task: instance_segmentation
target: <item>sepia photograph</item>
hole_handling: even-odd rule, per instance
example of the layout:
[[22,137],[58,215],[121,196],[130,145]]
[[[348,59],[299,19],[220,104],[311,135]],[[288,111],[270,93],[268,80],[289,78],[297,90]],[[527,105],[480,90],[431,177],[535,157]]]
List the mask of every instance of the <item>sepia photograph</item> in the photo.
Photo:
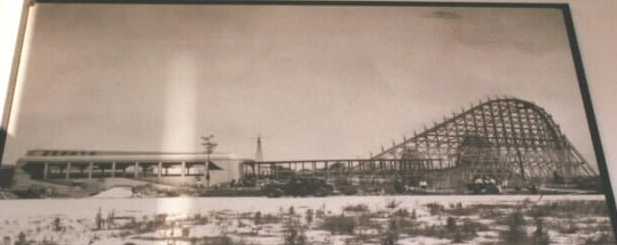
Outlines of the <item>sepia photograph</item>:
[[568,4],[525,4],[377,2],[222,2],[194,1],[187,5],[161,1],[126,3],[49,0],[29,3],[16,78],[6,102],[0,169],[0,237],[2,245],[116,244],[121,245],[352,245],[473,244],[484,245],[615,244],[615,205],[595,122]]

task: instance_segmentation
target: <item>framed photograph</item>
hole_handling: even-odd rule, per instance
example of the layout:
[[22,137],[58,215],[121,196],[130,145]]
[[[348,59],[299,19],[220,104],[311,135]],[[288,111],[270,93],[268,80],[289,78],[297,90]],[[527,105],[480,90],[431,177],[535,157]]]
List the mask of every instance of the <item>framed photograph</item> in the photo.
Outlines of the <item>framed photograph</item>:
[[568,4],[347,1],[87,1],[39,0],[27,5],[2,126],[0,182],[0,238],[3,244],[123,244],[302,245],[353,244],[398,245],[419,244],[615,244],[616,207]]

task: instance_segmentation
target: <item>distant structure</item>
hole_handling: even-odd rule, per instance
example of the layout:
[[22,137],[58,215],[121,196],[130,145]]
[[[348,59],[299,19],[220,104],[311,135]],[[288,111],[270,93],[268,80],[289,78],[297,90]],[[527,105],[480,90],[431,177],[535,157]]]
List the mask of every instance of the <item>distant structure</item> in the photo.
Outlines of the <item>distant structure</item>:
[[263,160],[262,137],[257,137],[255,159],[237,159],[227,155],[213,154],[209,163],[204,153],[173,153],[151,152],[32,150],[20,159],[18,165],[35,179],[85,179],[114,177],[168,179],[174,176],[182,177],[193,176],[197,179],[204,176],[204,169],[212,170],[212,184],[228,182],[239,179],[248,180],[268,180],[303,175],[321,178],[351,178],[357,180],[390,180],[397,179],[408,184],[427,183],[437,189],[459,189],[478,180],[488,180],[505,187],[535,186],[549,184],[556,186],[566,186],[571,183],[597,179],[597,173],[571,143],[549,113],[539,106],[531,102],[511,97],[502,97],[481,101],[428,126],[422,132],[403,138],[402,142],[393,142],[390,147],[381,146],[381,151],[366,159],[327,159],[268,161]]
[[493,99],[473,105],[469,109],[456,113],[422,132],[375,155],[373,159],[427,159],[429,164],[413,166],[417,174],[425,174],[429,171],[439,170],[443,176],[451,181],[458,182],[478,177],[489,177],[498,181],[530,181],[535,182],[551,180],[564,180],[568,178],[597,175],[584,158],[574,147],[561,131],[559,126],[550,114],[534,103],[515,98],[504,97]]
[[[75,150],[29,150],[25,156],[18,159],[18,165],[34,179],[84,179],[120,177],[127,178],[137,178],[157,180],[173,179],[175,177],[194,177],[192,178],[175,178],[180,179],[191,180],[203,178],[205,165],[207,160],[205,155],[200,152],[193,153],[133,151],[97,151]],[[213,153],[210,159],[209,169],[211,173],[211,184],[223,183],[240,178],[240,164],[247,159],[237,159],[230,155]]]
[[256,150],[255,157],[255,161],[261,162],[262,160],[263,162],[263,155],[262,144],[261,135],[258,135],[257,140]]
[[398,176],[411,182],[426,181],[436,188],[459,188],[479,178],[488,179],[500,184],[521,186],[530,184],[563,183],[583,177],[597,177],[597,173],[574,147],[563,133],[551,115],[542,108],[531,102],[509,97],[490,99],[471,106],[447,117],[411,137],[404,137],[401,143],[392,142],[392,147],[381,147],[381,151],[367,159],[329,159],[246,162],[243,171],[249,175],[259,178],[273,178],[289,176],[293,174],[304,174],[329,178],[338,176],[379,177]]

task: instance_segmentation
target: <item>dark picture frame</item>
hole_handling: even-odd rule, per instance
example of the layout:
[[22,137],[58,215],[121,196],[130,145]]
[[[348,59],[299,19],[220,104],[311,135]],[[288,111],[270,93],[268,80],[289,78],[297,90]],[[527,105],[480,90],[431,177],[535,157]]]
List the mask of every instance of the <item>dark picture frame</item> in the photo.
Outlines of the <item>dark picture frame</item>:
[[[440,2],[420,1],[416,2],[400,1],[262,1],[186,0],[130,0],[124,1],[102,0],[38,0],[26,5],[33,5],[41,3],[48,4],[151,4],[220,5],[226,6],[231,5],[284,6],[336,6],[377,7],[382,6],[403,8],[410,7],[455,7],[476,8],[541,9],[549,9],[561,11],[570,49],[580,93],[593,148],[598,166],[598,172],[602,188],[602,192],[605,196],[611,222],[613,227],[617,227],[617,208],[609,174],[605,155],[601,140],[593,105],[592,96],[590,92],[578,42],[570,7],[567,3],[502,3],[480,2]],[[11,111],[13,103],[18,71],[24,67],[20,58],[24,42],[25,29],[27,25],[29,7],[25,6],[21,30],[18,39],[18,43],[9,86],[7,98],[4,105],[5,111],[0,132],[0,159],[2,159],[6,147],[7,133],[11,127],[10,123]],[[210,155],[208,154],[208,163]]]

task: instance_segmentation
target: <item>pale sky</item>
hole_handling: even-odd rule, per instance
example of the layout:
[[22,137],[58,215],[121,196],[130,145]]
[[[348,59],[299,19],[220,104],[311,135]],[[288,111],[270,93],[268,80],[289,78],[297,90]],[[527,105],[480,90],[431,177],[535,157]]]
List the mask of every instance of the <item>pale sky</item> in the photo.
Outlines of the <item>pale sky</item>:
[[491,95],[508,95],[535,102],[547,110],[580,152],[595,166],[595,159],[561,12],[550,9],[411,7],[271,6],[214,5],[120,5],[38,4],[33,14],[34,26],[22,75],[23,86],[16,102],[4,162],[11,164],[27,150],[37,148],[59,149],[200,151],[199,135],[215,134],[221,151],[252,158],[255,152],[255,136],[263,135],[264,158],[268,160],[368,157],[370,152],[378,153],[381,144],[389,146],[394,138],[397,142],[437,120]]

